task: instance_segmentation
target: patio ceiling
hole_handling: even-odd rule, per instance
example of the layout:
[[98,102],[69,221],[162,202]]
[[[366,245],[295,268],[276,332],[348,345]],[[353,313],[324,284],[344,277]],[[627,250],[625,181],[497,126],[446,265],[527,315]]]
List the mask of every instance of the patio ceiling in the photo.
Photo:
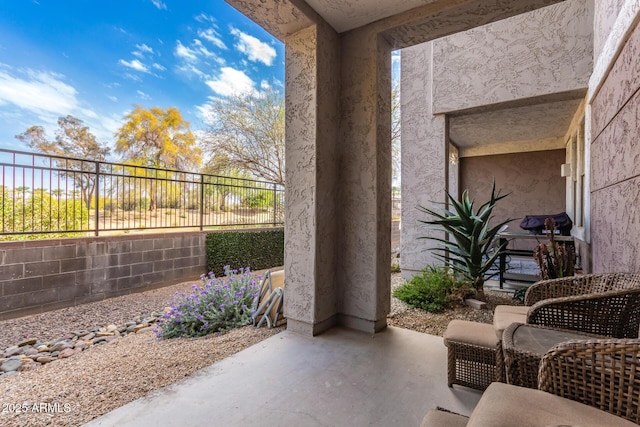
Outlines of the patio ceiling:
[[389,17],[402,12],[434,2],[434,0],[406,0],[399,2],[395,0],[307,0],[308,4],[332,26],[339,33],[363,26],[372,22]]
[[469,112],[450,117],[449,128],[450,139],[455,146],[459,148],[461,157],[524,151],[536,151],[565,148],[565,136],[575,115],[581,104],[582,98],[535,103],[529,105],[510,107],[478,112]]

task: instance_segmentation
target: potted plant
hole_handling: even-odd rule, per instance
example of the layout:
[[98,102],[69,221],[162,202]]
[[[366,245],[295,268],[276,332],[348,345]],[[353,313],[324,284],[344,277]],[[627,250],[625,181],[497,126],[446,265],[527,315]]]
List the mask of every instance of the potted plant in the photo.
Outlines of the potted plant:
[[540,277],[544,280],[571,276],[575,274],[574,267],[576,259],[573,247],[565,244],[559,243],[555,241],[555,221],[551,218],[546,218],[544,225],[550,240],[550,244],[541,243],[534,248],[534,258],[540,270]]

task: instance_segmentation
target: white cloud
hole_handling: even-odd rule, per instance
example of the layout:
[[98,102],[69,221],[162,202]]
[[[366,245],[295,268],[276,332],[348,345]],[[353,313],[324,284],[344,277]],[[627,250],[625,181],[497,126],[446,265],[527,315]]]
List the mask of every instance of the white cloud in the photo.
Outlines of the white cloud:
[[272,87],[270,83],[268,81],[264,80],[262,80],[260,86],[261,89],[263,90],[267,90],[271,88]]
[[178,39],[177,44],[175,50],[175,55],[186,60],[186,61],[193,62],[197,61],[197,56],[196,51],[193,50],[188,47],[184,46]]
[[78,98],[78,93],[76,89],[64,81],[65,76],[49,71],[40,71],[29,69],[21,69],[15,70],[11,67],[0,64],[0,115],[5,116],[9,113],[21,117],[33,124],[35,119],[49,131],[55,128],[58,117],[70,114],[82,119],[94,119],[99,116],[92,110],[84,106]]
[[134,59],[130,61],[126,61],[120,58],[119,63],[119,64],[137,71],[148,73],[149,71],[148,67],[138,60]]
[[157,9],[162,10],[166,10],[167,8],[166,4],[160,0],[151,0],[152,3]]
[[80,108],[76,89],[63,81],[64,76],[52,72],[29,70],[20,70],[27,76],[21,77],[11,74],[6,69],[0,68],[0,105],[12,104],[20,108],[36,112],[49,112],[57,114],[67,114],[71,111],[76,111]]
[[235,46],[239,51],[247,55],[248,59],[254,62],[258,61],[263,63],[268,66],[272,65],[277,54],[275,49],[270,45],[261,41],[258,39],[237,29],[232,28],[230,33],[237,37],[238,41]]
[[119,99],[115,96],[111,96],[107,95],[107,98],[113,102],[117,102],[118,100]]
[[150,100],[151,98],[151,96],[147,94],[140,90],[138,90],[136,91],[140,98],[147,100]]
[[199,22],[203,23],[204,22],[209,22],[213,23],[215,22],[215,18],[211,16],[204,13],[201,13],[201,14],[195,17],[194,19]]
[[182,72],[188,75],[189,74],[193,74],[201,78],[205,78],[206,74],[192,64],[185,64],[185,65],[178,67],[177,70]]
[[193,44],[198,52],[199,52],[203,55],[209,58],[214,57],[215,57],[215,54],[210,51],[204,46],[200,40],[196,39],[194,39]]
[[154,50],[150,47],[143,43],[144,44],[136,44],[136,48],[141,52],[144,52],[152,54],[154,53]]
[[162,71],[166,70],[166,67],[162,66],[162,65],[157,63],[153,63],[152,66],[153,68],[157,70]]
[[208,41],[218,48],[223,49],[228,49],[224,42],[222,40],[217,32],[212,28],[204,30],[198,30],[198,36]]
[[221,96],[240,95],[254,92],[255,82],[242,71],[229,67],[223,67],[220,74],[217,79],[207,81],[206,84],[217,94]]

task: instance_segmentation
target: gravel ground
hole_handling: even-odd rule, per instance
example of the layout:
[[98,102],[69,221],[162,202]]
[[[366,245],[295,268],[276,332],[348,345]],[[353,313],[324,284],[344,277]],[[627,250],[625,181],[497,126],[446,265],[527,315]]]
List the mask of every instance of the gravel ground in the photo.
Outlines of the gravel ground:
[[[447,326],[451,320],[456,319],[485,323],[493,323],[493,310],[496,305],[518,305],[519,303],[513,299],[513,293],[485,290],[485,294],[487,301],[487,309],[479,310],[474,309],[467,306],[462,306],[440,313],[430,313],[422,310],[410,308],[407,304],[395,298],[391,297],[391,312],[388,318],[388,325],[417,331],[432,335],[443,336]],[[391,283],[392,290],[398,287],[404,283],[400,273],[392,274]]]
[[[158,340],[152,332],[127,335],[108,344],[89,349],[69,358],[56,361],[0,380],[0,426],[79,426],[105,413],[182,379],[198,370],[282,331],[284,327],[272,329],[245,327],[223,334],[217,334],[201,338]],[[111,299],[12,320],[0,321],[0,350],[28,337],[35,337],[44,341],[54,339],[75,330],[110,324],[122,324],[136,317],[159,311],[169,305],[175,293],[189,291],[193,282],[187,282],[160,289]],[[432,314],[409,308],[399,300],[392,298],[389,325],[441,336],[450,320],[455,318],[491,323],[492,309],[496,304],[513,304],[510,294],[487,292],[490,310],[479,310],[463,307],[441,314]],[[16,413],[13,404],[48,404],[57,404],[58,413]],[[392,275],[392,289],[402,284],[400,272]]]

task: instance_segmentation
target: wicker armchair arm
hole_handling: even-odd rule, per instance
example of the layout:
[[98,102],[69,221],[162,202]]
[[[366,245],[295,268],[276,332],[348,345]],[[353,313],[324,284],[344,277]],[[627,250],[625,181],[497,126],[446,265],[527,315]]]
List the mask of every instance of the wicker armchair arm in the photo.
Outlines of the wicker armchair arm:
[[527,323],[547,326],[555,328],[579,331],[604,336],[619,338],[638,338],[640,326],[640,288],[616,290],[600,293],[548,299],[536,303],[529,310],[527,316]]
[[525,306],[531,306],[540,301],[551,298],[568,297],[592,292],[592,281],[601,279],[602,274],[590,274],[588,275],[571,276],[562,278],[545,280],[539,281],[533,284],[527,291],[525,295]]
[[531,306],[540,301],[546,299],[605,292],[616,289],[630,289],[640,287],[640,273],[601,273],[595,274],[579,275],[556,279],[545,280],[534,283],[527,291],[525,297],[525,306]]
[[540,363],[538,389],[592,406],[640,424],[639,404],[640,400],[640,339],[590,339],[563,342],[555,346],[544,355]]

